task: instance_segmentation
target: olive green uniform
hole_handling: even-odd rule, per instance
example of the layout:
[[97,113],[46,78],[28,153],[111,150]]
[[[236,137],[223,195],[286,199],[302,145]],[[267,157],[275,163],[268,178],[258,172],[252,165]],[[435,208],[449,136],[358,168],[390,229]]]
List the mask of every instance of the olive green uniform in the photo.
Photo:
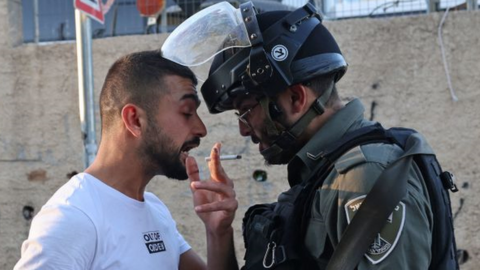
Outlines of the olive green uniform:
[[[348,151],[335,162],[335,168],[325,180],[315,196],[305,241],[308,251],[315,257],[321,269],[325,269],[334,247],[339,243],[343,232],[365,196],[371,189],[378,177],[387,166],[403,154],[403,150],[395,145],[378,143],[355,147]],[[388,220],[383,230],[377,237],[359,263],[358,269],[385,269],[394,270],[398,269],[421,270],[428,269],[431,256],[431,243],[433,222],[431,209],[428,194],[420,172],[416,165],[412,165],[408,179],[407,194],[401,201]],[[288,166],[290,185],[308,179],[318,161],[319,154],[329,145],[339,139],[345,134],[374,123],[363,118],[364,108],[359,100],[355,99],[349,103],[326,123],[297,154]],[[426,151],[432,151],[426,143],[422,141]]]

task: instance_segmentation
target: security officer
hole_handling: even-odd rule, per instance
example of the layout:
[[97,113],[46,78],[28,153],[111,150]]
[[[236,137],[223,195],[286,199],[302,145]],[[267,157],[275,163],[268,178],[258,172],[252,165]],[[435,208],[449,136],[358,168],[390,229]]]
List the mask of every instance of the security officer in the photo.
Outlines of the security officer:
[[[162,49],[164,56],[185,65],[196,65],[215,55],[208,78],[203,85],[201,91],[210,112],[214,114],[230,110],[237,110],[240,134],[251,138],[252,142],[259,145],[259,150],[268,164],[288,164],[288,180],[292,190],[280,195],[274,211],[284,222],[279,224],[267,214],[260,218],[255,218],[253,213],[261,213],[263,207],[251,208],[244,220],[244,234],[246,242],[246,269],[325,269],[346,228],[383,171],[403,154],[403,150],[395,144],[373,143],[352,148],[335,161],[333,169],[324,176],[305,208],[309,212],[300,214],[309,218],[303,223],[288,223],[299,215],[295,209],[277,211],[283,201],[296,194],[295,187],[312,180],[325,150],[351,132],[377,124],[364,118],[364,107],[358,98],[344,104],[337,93],[336,84],[346,72],[347,64],[335,40],[323,24],[315,9],[309,4],[294,11],[275,11],[256,14],[251,3],[244,4],[237,11],[221,3],[197,14],[193,20],[180,26],[167,40]],[[398,269],[423,270],[428,269],[431,259],[432,227],[432,212],[428,194],[419,169],[413,164],[408,171],[407,195],[402,198],[359,262],[357,269]],[[423,151],[431,153],[431,149],[420,136],[418,140]],[[299,237],[292,232],[304,231]],[[266,237],[268,242],[257,240]],[[220,41],[218,45],[213,44],[215,40]]]

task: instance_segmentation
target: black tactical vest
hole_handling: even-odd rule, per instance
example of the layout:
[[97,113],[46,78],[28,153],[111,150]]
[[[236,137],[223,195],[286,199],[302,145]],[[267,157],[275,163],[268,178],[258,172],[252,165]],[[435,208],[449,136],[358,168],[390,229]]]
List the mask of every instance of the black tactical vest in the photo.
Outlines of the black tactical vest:
[[[373,143],[389,143],[396,144],[405,150],[406,140],[415,130],[400,128],[384,129],[378,124],[359,129],[348,134],[324,151],[312,177],[306,181],[296,185],[280,195],[276,203],[254,205],[248,209],[243,220],[243,233],[246,250],[244,270],[274,269],[278,270],[301,269],[316,270],[327,266],[319,266],[315,260],[305,248],[304,239],[309,218],[313,199],[316,191],[321,185],[333,168],[334,162],[342,155],[352,148],[361,145]],[[456,249],[450,200],[448,191],[457,191],[456,187],[453,181],[453,175],[447,171],[443,172],[435,156],[422,154],[414,156],[414,161],[422,173],[429,195],[434,218],[434,222],[432,242],[432,259],[428,270],[452,270],[459,269],[456,254]],[[328,256],[333,254],[334,247],[330,245],[324,255]]]

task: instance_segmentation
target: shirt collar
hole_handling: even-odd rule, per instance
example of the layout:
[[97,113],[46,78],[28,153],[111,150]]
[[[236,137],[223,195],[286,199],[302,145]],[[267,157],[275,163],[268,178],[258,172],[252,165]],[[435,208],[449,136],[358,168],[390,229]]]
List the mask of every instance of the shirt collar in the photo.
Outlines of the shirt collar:
[[363,126],[368,125],[369,121],[364,121],[363,116],[365,109],[359,99],[354,99],[346,104],[345,107],[333,115],[313,136],[308,142],[296,155],[288,164],[288,177],[290,185],[306,180],[307,177],[309,177],[311,172],[318,163],[318,159],[320,154],[327,146],[341,138],[345,134],[350,131],[357,129]]

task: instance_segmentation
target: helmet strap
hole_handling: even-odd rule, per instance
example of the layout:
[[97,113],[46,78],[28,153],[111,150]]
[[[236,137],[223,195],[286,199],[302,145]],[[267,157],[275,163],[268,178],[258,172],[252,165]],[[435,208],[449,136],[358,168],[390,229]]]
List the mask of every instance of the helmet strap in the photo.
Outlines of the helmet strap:
[[273,106],[276,106],[275,101],[273,100],[268,96],[263,96],[259,101],[259,102],[262,107],[262,108],[266,115],[265,127],[268,135],[270,137],[274,136],[275,137],[279,136],[286,129],[282,128],[281,131],[278,126],[274,123],[273,119],[275,119],[279,116],[281,112],[279,110],[277,114],[272,116],[270,108],[271,108],[273,102]]
[[268,159],[269,156],[277,155],[284,150],[289,148],[297,141],[299,137],[314,118],[318,116],[323,114],[325,110],[325,105],[328,101],[332,93],[335,84],[333,82],[328,89],[319,97],[316,99],[305,114],[287,130],[284,130],[280,132],[278,130],[270,117],[269,110],[265,108],[261,101],[262,106],[266,112],[268,117],[267,126],[267,132],[270,136],[270,132],[269,130],[273,127],[277,133],[278,138],[274,142],[272,146],[262,151],[262,155]]

